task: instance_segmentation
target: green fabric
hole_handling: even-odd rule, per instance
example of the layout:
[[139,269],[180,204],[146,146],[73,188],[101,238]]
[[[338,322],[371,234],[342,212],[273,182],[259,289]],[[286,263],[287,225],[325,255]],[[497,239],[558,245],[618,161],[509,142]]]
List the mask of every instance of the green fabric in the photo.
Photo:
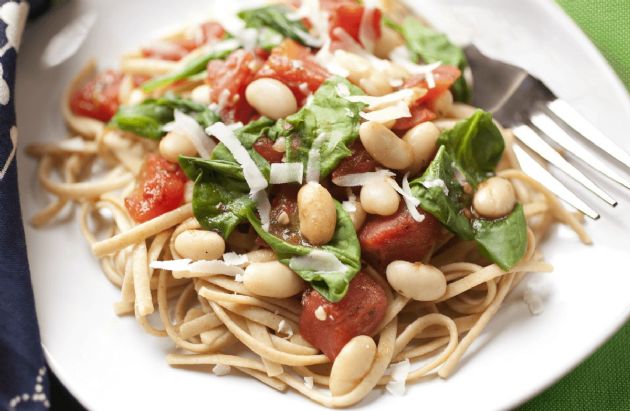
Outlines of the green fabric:
[[[555,411],[592,410],[613,411],[630,410],[630,356],[627,351],[630,346],[630,323],[627,323],[616,335],[594,354],[572,372],[546,391],[519,408],[519,411],[528,411],[551,410]],[[556,0],[591,39],[608,60],[628,89],[630,89],[630,0]]]

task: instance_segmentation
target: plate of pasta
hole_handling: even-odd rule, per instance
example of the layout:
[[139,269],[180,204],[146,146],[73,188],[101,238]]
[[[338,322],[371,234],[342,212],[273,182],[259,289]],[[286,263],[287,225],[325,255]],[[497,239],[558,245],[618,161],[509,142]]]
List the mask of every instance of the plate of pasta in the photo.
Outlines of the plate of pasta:
[[538,0],[509,4],[496,0],[427,2],[312,0],[266,3],[190,1],[176,6],[169,1],[71,2],[34,23],[25,34],[17,82],[22,206],[31,223],[25,227],[44,352],[54,372],[88,409],[178,409],[273,404],[278,410],[422,405],[427,408],[505,409],[517,405],[565,374],[623,324],[629,311],[623,242],[630,228],[618,210],[603,210],[601,222],[587,222],[524,172],[513,154],[513,136],[487,112],[470,105],[473,79],[460,44],[473,42],[486,52],[529,69],[614,138],[629,126],[630,105],[626,91],[591,44],[553,4]]

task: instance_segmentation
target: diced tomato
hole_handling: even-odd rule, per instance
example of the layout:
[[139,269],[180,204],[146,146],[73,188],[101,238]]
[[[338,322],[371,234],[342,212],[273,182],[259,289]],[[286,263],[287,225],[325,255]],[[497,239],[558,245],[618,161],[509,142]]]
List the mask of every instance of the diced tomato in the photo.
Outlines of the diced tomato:
[[279,80],[290,88],[299,102],[303,101],[308,94],[317,90],[322,83],[329,77],[329,73],[316,62],[309,48],[305,47],[290,39],[285,39],[280,45],[272,50],[271,54],[263,66],[256,75],[256,78],[273,78]]
[[[346,296],[339,303],[331,303],[314,290],[308,290],[303,294],[302,301],[303,310],[300,319],[300,332],[303,338],[320,350],[333,361],[347,342],[358,335],[370,335],[374,332],[384,316],[387,308],[387,297],[381,286],[367,274],[360,271],[350,283]],[[326,317],[324,321],[318,319],[315,313],[320,307],[324,310]]]
[[249,122],[256,113],[254,109],[248,104],[245,98],[245,90],[254,77],[262,61],[253,53],[240,49],[230,54],[226,60],[213,60],[208,63],[206,83],[211,87],[210,97],[212,101],[219,104],[222,108],[222,116],[226,120]]
[[222,25],[213,21],[204,23],[198,27],[198,34],[192,38],[187,38],[168,41],[164,41],[159,47],[155,46],[144,47],[141,51],[144,57],[156,58],[158,59],[175,61],[179,60],[196,48],[204,44],[221,39],[225,36],[226,32]]
[[455,67],[443,65],[435,69],[433,72],[435,83],[435,87],[429,88],[424,75],[420,75],[412,76],[403,83],[403,88],[419,87],[427,89],[427,93],[419,99],[410,107],[411,117],[398,119],[392,129],[399,131],[403,131],[413,127],[423,122],[434,120],[438,116],[429,108],[431,104],[436,98],[449,89],[453,84],[461,75],[461,71]]
[[122,73],[109,69],[99,74],[93,79],[72,94],[70,100],[70,107],[73,113],[82,116],[90,117],[105,122],[109,121],[116,112],[119,105],[119,90],[123,77]]
[[125,205],[131,216],[136,222],[145,222],[174,209],[181,205],[184,199],[185,184],[187,180],[186,176],[177,163],[170,162],[156,154],[150,154],[145,161],[138,183],[136,187],[129,197],[125,197]]
[[350,147],[352,155],[343,159],[332,173],[332,178],[334,179],[346,175],[358,173],[362,173],[375,171],[376,168],[379,164],[366,150],[360,141],[355,141]]
[[275,236],[293,244],[301,244],[308,245],[308,243],[302,236],[299,230],[299,215],[297,205],[297,194],[300,187],[295,184],[283,184],[277,186],[278,190],[274,195],[271,204],[270,221],[269,232]]
[[402,131],[407,130],[421,123],[434,120],[437,116],[434,112],[426,107],[424,103],[417,103],[417,102],[410,107],[411,117],[406,117],[397,119],[392,129],[396,131]]
[[270,139],[266,137],[261,137],[254,143],[253,148],[257,152],[270,163],[281,163],[284,153],[277,151],[273,148],[274,142]]
[[[335,28],[340,28],[347,32],[354,40],[363,45],[360,39],[359,34],[361,22],[366,8],[357,2],[350,1],[332,2],[323,3],[323,7],[330,13],[329,26],[331,40],[335,41],[339,39],[335,32]],[[381,35],[381,27],[382,13],[380,9],[373,9],[370,23],[374,31],[376,41]]]
[[397,212],[390,216],[381,216],[373,215],[369,217],[359,234],[359,238],[363,258],[379,270],[384,270],[389,263],[396,260],[401,260],[413,262],[421,261],[432,249],[436,243],[441,233],[441,224],[430,214],[419,210],[424,216],[424,220],[420,222],[415,221],[411,216],[405,204],[401,204]]

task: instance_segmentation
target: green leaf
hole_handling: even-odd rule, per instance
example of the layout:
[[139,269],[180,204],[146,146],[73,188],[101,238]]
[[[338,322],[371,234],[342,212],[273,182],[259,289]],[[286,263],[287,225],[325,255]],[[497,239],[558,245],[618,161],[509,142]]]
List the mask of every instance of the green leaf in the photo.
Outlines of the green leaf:
[[410,182],[410,187],[413,195],[420,200],[420,205],[422,209],[430,213],[448,229],[467,241],[473,239],[474,235],[470,222],[462,212],[468,201],[461,186],[457,181],[455,177],[456,170],[453,166],[453,162],[445,147],[440,147],[434,159],[422,176]]
[[466,177],[469,183],[475,187],[489,176],[493,174],[502,156],[505,146],[504,139],[493,121],[492,114],[478,110],[469,118],[459,122],[452,129],[442,132],[437,144],[443,145],[454,160],[460,170]]
[[522,259],[526,252],[527,248],[527,224],[522,205],[518,203],[511,213],[507,216],[501,219],[492,220],[478,219],[473,224],[475,231],[475,240],[482,255],[498,265],[504,270],[507,271],[513,267]]
[[244,179],[242,168],[236,163],[217,160],[207,160],[199,158],[181,156],[179,160],[180,165],[188,177],[195,182],[193,192],[193,212],[200,225],[205,229],[219,232],[226,240],[240,223],[246,221],[247,212],[254,209],[255,205],[248,195],[249,188]]
[[258,31],[257,45],[261,48],[267,51],[270,51],[281,44],[284,38],[282,34],[272,28],[267,27],[263,27]]
[[[411,17],[407,17],[400,26],[392,28],[398,29],[406,41],[406,46],[415,62],[421,61],[428,64],[440,61],[444,64],[459,68],[463,73],[468,65],[465,55],[462,49],[451,43],[446,35],[435,31],[425,26],[415,18]],[[456,101],[470,102],[470,90],[463,75],[454,83],[451,90]]]
[[330,242],[320,247],[313,247],[292,244],[284,241],[264,230],[259,221],[252,210],[247,211],[247,218],[260,237],[275,251],[280,262],[288,266],[292,257],[304,256],[316,249],[327,251],[335,255],[346,268],[345,271],[333,272],[325,272],[309,270],[297,270],[297,274],[312,285],[319,293],[331,302],[338,302],[345,296],[350,282],[361,268],[360,255],[360,247],[356,232],[349,216],[339,203],[336,203],[337,220],[335,234]]
[[[272,30],[283,37],[288,37],[304,45],[311,46],[316,46],[308,41],[309,35],[307,29],[300,20],[292,20],[288,18],[289,8],[280,4],[276,4],[257,8],[243,10],[238,13],[238,17],[243,20],[248,28],[256,28],[258,29],[267,28]],[[259,43],[261,46],[266,43],[267,47],[271,45],[270,39],[275,33],[270,33],[267,35],[262,34],[266,38],[259,38]]]
[[239,47],[236,47],[219,50],[213,50],[204,55],[201,55],[193,59],[187,64],[176,72],[154,78],[142,84],[142,89],[146,92],[151,92],[159,88],[165,87],[177,81],[183,80],[194,76],[204,71],[211,60],[224,59],[235,50]]
[[[287,138],[287,158],[291,161],[302,161],[306,167],[310,149],[318,136],[325,135],[326,139],[320,147],[320,177],[325,177],[333,171],[342,159],[351,155],[348,147],[357,139],[360,121],[359,113],[365,105],[361,103],[353,103],[339,95],[339,88],[347,88],[351,95],[363,95],[362,90],[340,77],[332,77],[322,84],[313,96],[311,103],[279,123],[275,129]],[[295,154],[289,141],[295,138],[299,139],[299,149]]]
[[179,110],[191,116],[204,128],[209,126],[220,119],[216,113],[210,110],[205,106],[172,94],[168,94],[163,97],[156,99],[149,99],[138,105],[121,106],[108,125],[137,135],[157,140],[166,134],[161,128],[167,123],[173,121],[174,117],[174,111]]

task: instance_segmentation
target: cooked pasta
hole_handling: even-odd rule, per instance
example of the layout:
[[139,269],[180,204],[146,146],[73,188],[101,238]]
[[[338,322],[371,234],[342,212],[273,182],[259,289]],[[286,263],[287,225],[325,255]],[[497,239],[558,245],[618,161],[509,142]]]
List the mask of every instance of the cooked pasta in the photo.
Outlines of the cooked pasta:
[[[375,9],[350,1],[305,1],[299,6],[276,5],[239,14],[246,28],[229,34],[217,22],[191,27],[123,57],[119,70],[99,74],[91,61],[69,86],[61,107],[70,135],[66,140],[31,145],[27,152],[39,160],[38,180],[53,200],[31,220],[36,227],[52,223],[68,205],[77,204],[81,230],[107,278],[121,293],[113,308],[117,315],[133,315],[148,333],[173,340],[173,351],[165,360],[172,366],[212,365],[217,376],[238,370],[277,390],[293,390],[322,405],[336,408],[354,405],[380,386],[395,395],[404,393],[406,383],[419,382],[430,373],[448,379],[474,340],[482,333],[509,294],[528,272],[551,272],[538,247],[555,223],[568,224],[584,243],[591,243],[580,216],[566,210],[544,186],[523,173],[512,151],[513,135],[466,102],[465,57],[442,36],[405,15],[400,4],[387,1]],[[421,48],[436,39],[447,52],[438,62]]]

